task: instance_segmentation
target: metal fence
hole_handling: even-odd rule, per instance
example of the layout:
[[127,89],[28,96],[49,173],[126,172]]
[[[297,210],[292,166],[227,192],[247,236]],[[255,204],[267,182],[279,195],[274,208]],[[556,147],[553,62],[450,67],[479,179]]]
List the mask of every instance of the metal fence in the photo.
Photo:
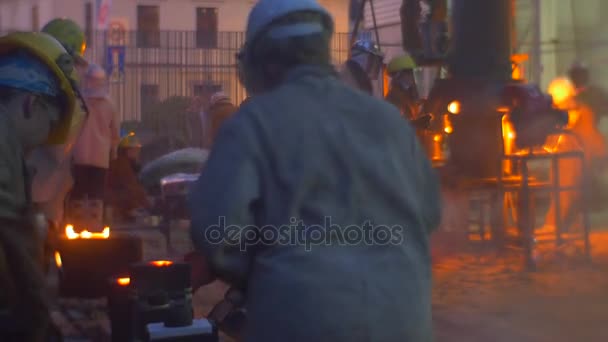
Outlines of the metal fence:
[[[175,96],[190,98],[205,96],[214,91],[224,90],[237,105],[246,97],[245,91],[238,81],[236,62],[236,54],[244,42],[244,34],[240,32],[222,32],[212,36],[201,35],[194,31],[168,31],[140,32],[132,31],[119,33],[111,32],[95,32],[87,52],[87,59],[105,66],[109,72],[111,95],[120,112],[123,121],[139,121],[145,118],[146,114],[162,101]],[[331,46],[333,62],[339,64],[346,60],[349,48],[349,38],[347,33],[334,35]]]

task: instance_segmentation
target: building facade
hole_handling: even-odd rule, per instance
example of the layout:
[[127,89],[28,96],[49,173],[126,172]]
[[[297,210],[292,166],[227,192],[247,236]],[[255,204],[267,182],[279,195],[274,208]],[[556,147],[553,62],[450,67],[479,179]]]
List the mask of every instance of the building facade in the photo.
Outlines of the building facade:
[[[575,60],[585,61],[593,70],[594,82],[608,88],[608,22],[601,17],[608,9],[608,0],[513,0],[513,8],[515,15],[513,26],[513,54],[529,55],[529,60],[524,63],[525,77],[530,80],[539,75],[538,80],[542,88],[546,88],[551,80],[557,76],[565,74],[570,64]],[[403,53],[401,45],[400,16],[399,11],[403,0],[367,0],[362,28],[372,30],[377,27],[381,46],[388,58]],[[361,0],[352,0],[351,7],[355,9]],[[534,36],[536,29],[541,33],[537,43]],[[454,0],[448,0],[448,12],[451,5]],[[533,49],[538,43],[539,49]]]
[[[238,104],[246,95],[238,80],[235,56],[244,41],[244,32],[249,12],[256,1],[252,0],[121,0],[105,1],[110,4],[107,16],[99,15],[98,5],[102,0],[0,0],[0,31],[5,32],[13,30],[38,30],[53,18],[62,17],[70,18],[83,27],[87,35],[87,59],[106,66],[111,79],[111,95],[118,106],[124,121],[140,120],[148,109],[160,101],[175,96],[185,97],[206,96],[215,91],[224,90]],[[349,0],[319,0],[334,17],[336,31],[332,48],[334,63],[341,64],[348,56],[348,14]],[[107,19],[99,22],[99,17]]]

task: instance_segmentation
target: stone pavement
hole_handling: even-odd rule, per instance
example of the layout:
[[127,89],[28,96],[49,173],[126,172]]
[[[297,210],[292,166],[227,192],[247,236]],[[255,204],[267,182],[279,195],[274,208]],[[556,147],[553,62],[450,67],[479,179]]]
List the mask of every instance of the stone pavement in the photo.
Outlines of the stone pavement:
[[[472,342],[501,341],[539,342],[548,341],[557,342],[576,341],[595,342],[608,341],[608,333],[606,315],[608,308],[608,232],[602,231],[593,234],[592,241],[594,264],[581,263],[577,258],[560,258],[550,254],[541,261],[537,272],[525,272],[522,268],[521,256],[515,252],[499,254],[489,249],[483,249],[457,243],[451,236],[442,237],[440,232],[433,240],[433,264],[434,282],[433,297],[435,338],[437,342]],[[67,341],[109,341],[109,330],[104,300],[94,301],[62,300],[58,304],[54,315],[66,334]],[[218,281],[199,290],[193,298],[195,316],[202,317],[222,298],[227,287]],[[150,238],[153,247],[158,248],[158,239]]]
[[433,303],[436,341],[465,341],[469,342],[494,341],[519,341],[523,342],[562,341],[608,341],[605,316],[608,309],[608,233],[599,232],[592,235],[593,264],[585,263],[576,258],[547,254],[536,272],[523,272],[521,256],[514,253],[501,254],[469,251],[444,253],[435,250]]

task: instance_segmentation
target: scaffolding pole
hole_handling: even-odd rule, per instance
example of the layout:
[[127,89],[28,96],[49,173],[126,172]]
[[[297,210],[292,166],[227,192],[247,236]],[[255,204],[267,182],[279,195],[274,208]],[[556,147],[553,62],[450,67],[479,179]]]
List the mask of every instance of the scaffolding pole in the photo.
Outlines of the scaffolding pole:
[[541,0],[532,0],[533,4],[533,30],[532,53],[532,82],[536,84],[541,84],[542,71],[541,40]]

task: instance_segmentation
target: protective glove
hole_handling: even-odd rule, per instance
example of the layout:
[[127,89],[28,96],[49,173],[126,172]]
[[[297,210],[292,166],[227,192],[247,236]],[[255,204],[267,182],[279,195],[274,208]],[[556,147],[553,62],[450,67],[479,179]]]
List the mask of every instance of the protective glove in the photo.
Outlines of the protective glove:
[[201,287],[209,284],[216,280],[216,278],[213,274],[210,266],[208,262],[206,257],[201,253],[195,251],[187,254],[184,257],[184,261],[191,265],[191,273],[192,291],[195,292]]

